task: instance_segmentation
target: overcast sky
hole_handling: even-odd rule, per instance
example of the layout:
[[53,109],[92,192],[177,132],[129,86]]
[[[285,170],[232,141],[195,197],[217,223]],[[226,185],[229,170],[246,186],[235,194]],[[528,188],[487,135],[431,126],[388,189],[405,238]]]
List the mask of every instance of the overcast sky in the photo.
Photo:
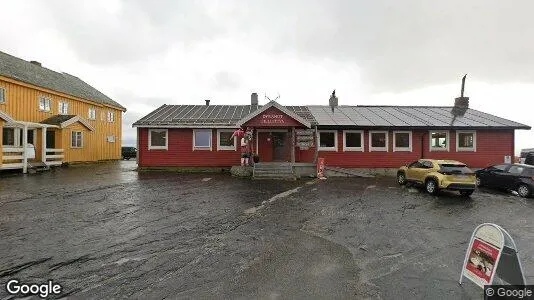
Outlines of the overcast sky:
[[[154,1],[134,0],[48,1],[0,0],[0,50],[27,60],[39,60],[45,67],[76,75],[128,108],[124,118],[124,143],[135,145],[135,131],[130,127],[133,122],[162,104],[204,104],[204,99],[211,99],[211,104],[249,104],[251,92],[259,92],[261,105],[265,94],[274,97],[280,93],[279,102],[284,105],[327,104],[331,90],[335,88],[341,105],[452,105],[459,92],[461,75],[468,73],[466,92],[472,108],[534,126],[534,32],[534,1],[471,0],[467,1],[376,0],[372,1],[340,0],[286,0]],[[534,147],[534,132],[518,130],[516,148]]]

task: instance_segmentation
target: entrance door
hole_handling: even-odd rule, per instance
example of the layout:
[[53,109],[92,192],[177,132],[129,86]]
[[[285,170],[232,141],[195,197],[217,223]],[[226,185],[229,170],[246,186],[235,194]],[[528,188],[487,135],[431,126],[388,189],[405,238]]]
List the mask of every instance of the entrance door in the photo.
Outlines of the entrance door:
[[[46,134],[46,148],[53,149],[55,148],[55,131],[47,131]],[[44,128],[43,130],[45,130]]]
[[273,161],[287,161],[287,138],[286,140],[287,133],[285,132],[272,132],[272,136],[273,156]]

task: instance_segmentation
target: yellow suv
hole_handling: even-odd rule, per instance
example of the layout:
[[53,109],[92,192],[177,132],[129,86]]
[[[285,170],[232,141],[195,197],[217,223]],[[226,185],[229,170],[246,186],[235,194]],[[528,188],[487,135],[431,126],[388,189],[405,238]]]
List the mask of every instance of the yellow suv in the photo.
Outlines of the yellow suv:
[[402,167],[397,171],[397,181],[400,185],[404,185],[408,183],[412,183],[424,185],[426,191],[432,195],[436,195],[442,189],[459,191],[462,196],[469,196],[474,192],[476,185],[476,178],[475,173],[468,168],[465,164],[457,161],[447,160],[422,159]]

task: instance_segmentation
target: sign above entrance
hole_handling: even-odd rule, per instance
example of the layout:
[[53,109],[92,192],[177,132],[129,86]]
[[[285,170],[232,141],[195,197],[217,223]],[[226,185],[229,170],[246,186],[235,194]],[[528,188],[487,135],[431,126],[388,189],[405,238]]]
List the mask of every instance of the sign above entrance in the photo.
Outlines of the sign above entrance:
[[282,114],[262,114],[261,117],[260,123],[265,124],[284,124],[285,120],[284,119],[284,115]]
[[244,126],[257,127],[263,128],[276,127],[301,127],[304,125],[299,122],[286,114],[275,107],[270,107],[253,118],[248,121],[244,123]]

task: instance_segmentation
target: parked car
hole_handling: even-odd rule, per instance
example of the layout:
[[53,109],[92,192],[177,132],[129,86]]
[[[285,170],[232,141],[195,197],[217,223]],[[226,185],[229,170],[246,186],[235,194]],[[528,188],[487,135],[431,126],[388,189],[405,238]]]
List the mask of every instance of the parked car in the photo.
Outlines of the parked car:
[[534,192],[534,166],[523,164],[501,164],[492,166],[476,171],[476,182],[478,186],[485,186],[491,188],[511,190],[515,191],[522,197],[530,197]]
[[471,196],[476,187],[476,178],[474,172],[467,167],[465,163],[451,160],[442,160],[422,159],[402,167],[397,171],[397,180],[400,185],[411,183],[424,186],[426,191],[430,194],[434,195],[438,194],[440,190],[448,190],[459,191],[462,196]]
[[137,149],[134,147],[122,147],[122,158],[128,160],[132,158],[136,158],[137,154]]
[[520,158],[520,163],[522,163],[530,165],[534,165],[534,148],[530,148],[532,149],[524,149],[521,151]]

